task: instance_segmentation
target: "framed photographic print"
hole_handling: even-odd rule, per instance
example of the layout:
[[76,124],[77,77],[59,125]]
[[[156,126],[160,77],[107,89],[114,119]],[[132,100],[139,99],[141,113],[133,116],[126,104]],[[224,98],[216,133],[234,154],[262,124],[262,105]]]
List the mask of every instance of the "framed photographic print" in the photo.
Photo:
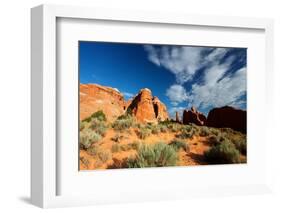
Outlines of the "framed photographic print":
[[[183,14],[167,14],[133,11],[43,5],[32,9],[32,156],[31,191],[32,203],[42,207],[66,206],[124,202],[138,202],[146,200],[162,200],[214,195],[248,194],[270,192],[270,154],[263,152],[268,145],[270,118],[262,112],[272,104],[270,93],[272,85],[272,20],[266,19],[202,16],[194,16]],[[257,122],[257,116],[265,123]]]

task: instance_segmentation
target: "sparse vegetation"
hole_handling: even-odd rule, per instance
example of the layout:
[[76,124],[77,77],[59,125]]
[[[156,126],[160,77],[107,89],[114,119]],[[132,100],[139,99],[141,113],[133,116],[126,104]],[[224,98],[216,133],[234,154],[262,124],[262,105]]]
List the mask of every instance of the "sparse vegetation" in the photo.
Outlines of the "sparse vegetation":
[[193,137],[194,133],[193,128],[187,127],[183,127],[185,128],[182,128],[180,133],[176,135],[177,138],[184,139],[191,139]]
[[150,127],[151,131],[151,133],[154,134],[158,134],[162,131],[161,130],[159,125],[151,125],[151,129]]
[[240,151],[241,154],[246,155],[247,151],[247,146],[246,139],[244,138],[238,138],[240,139],[236,139],[232,140],[233,144],[235,145],[236,149]]
[[204,126],[203,125],[200,129],[199,135],[202,137],[206,137],[209,136],[211,132],[210,131],[208,127]]
[[127,166],[130,168],[136,168],[153,167],[174,166],[176,165],[178,158],[177,153],[173,147],[161,142],[158,143],[153,145],[148,145],[144,144],[139,147],[138,152],[136,158],[129,158],[127,162]]
[[102,110],[100,110],[94,113],[90,116],[89,117],[84,119],[83,122],[89,122],[94,118],[98,119],[100,121],[106,121],[106,116]]
[[204,153],[204,155],[207,161],[210,163],[216,164],[216,163],[220,164],[239,163],[240,163],[240,156],[239,152],[235,147],[235,145],[228,140],[226,140],[216,145],[212,146],[209,150]]
[[146,127],[141,127],[137,132],[138,137],[141,139],[146,139],[151,133],[151,129],[150,129]]
[[171,146],[177,151],[181,149],[182,149],[186,152],[188,153],[190,150],[189,146],[186,142],[178,140],[173,140],[169,145]]
[[83,149],[87,149],[94,143],[98,142],[101,138],[101,136],[97,133],[96,132],[89,129],[84,129],[84,130],[80,132],[80,147]]
[[91,122],[91,128],[97,133],[104,137],[106,133],[107,129],[107,126],[104,121],[100,121],[99,119],[95,118],[93,118]]
[[102,163],[108,162],[107,161],[112,159],[112,156],[110,151],[108,150],[100,150],[97,154],[99,159],[100,159]]
[[123,115],[119,117],[118,118],[112,125],[112,129],[113,128],[118,131],[123,131],[133,126],[134,124],[134,118],[130,115]]

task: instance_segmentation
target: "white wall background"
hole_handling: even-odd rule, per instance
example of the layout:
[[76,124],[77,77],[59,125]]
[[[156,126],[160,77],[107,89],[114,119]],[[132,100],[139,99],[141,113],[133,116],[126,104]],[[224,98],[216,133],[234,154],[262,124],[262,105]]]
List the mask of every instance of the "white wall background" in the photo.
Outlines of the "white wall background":
[[[1,173],[0,178],[0,212],[36,212],[41,210],[29,204],[30,152],[30,72],[30,8],[43,3],[68,4],[73,5],[107,7],[129,9],[149,10],[167,12],[182,12],[194,14],[207,14],[274,18],[275,22],[275,90],[273,94],[275,98],[275,105],[265,113],[274,117],[275,127],[274,136],[275,140],[271,141],[273,148],[275,182],[274,193],[270,195],[215,198],[208,198],[179,201],[114,205],[76,208],[66,210],[70,212],[82,211],[87,212],[172,212],[178,211],[185,212],[269,212],[280,212],[281,208],[280,202],[281,198],[281,151],[281,140],[278,136],[280,131],[281,87],[281,64],[280,60],[281,52],[281,23],[280,0],[234,0],[230,1],[222,0],[181,0],[166,1],[162,0],[141,0],[137,1],[123,0],[80,0],[79,2],[72,0],[41,1],[37,0],[7,0],[1,2],[0,13],[0,24],[1,28],[0,37],[0,65],[0,92],[1,96],[0,113],[0,139],[1,143],[0,156]],[[60,212],[67,209],[56,209],[46,211]]]

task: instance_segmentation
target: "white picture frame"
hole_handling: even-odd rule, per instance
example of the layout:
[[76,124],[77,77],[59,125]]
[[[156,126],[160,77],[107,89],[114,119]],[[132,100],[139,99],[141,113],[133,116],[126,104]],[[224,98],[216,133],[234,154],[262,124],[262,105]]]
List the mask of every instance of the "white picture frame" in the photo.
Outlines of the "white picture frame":
[[[171,184],[166,184],[167,189],[163,190],[155,188],[147,194],[139,189],[133,195],[133,189],[116,192],[107,190],[104,194],[97,195],[69,194],[60,194],[58,189],[61,182],[59,175],[62,165],[58,167],[58,159],[60,159],[57,143],[58,138],[57,125],[58,110],[57,89],[60,83],[57,77],[57,53],[58,45],[57,41],[58,31],[58,21],[60,18],[67,19],[115,21],[122,25],[122,22],[143,23],[153,23],[154,25],[181,26],[196,26],[217,29],[226,29],[227,31],[238,30],[255,30],[263,32],[262,42],[264,40],[264,69],[261,69],[261,76],[265,76],[264,83],[265,87],[260,89],[265,99],[264,107],[270,106],[273,102],[270,91],[272,91],[273,67],[273,21],[269,19],[246,18],[236,17],[223,17],[196,15],[156,13],[144,11],[132,11],[66,6],[42,5],[31,9],[31,39],[32,73],[31,78],[32,82],[31,93],[32,100],[31,108],[31,200],[33,204],[44,208],[96,204],[105,203],[128,202],[137,202],[147,200],[181,199],[191,197],[209,196],[218,195],[237,195],[270,192],[271,190],[270,149],[269,145],[270,117],[265,117],[267,125],[266,126],[267,131],[261,133],[266,142],[267,153],[263,156],[265,163],[257,174],[264,174],[263,178],[258,179],[251,184],[241,181],[234,184],[222,183],[215,186],[206,186],[200,187],[198,183],[192,182],[193,188],[187,185],[180,188]],[[161,171],[162,175],[169,176],[174,179],[179,175],[184,175],[184,168],[171,168]],[[140,172],[134,172],[139,176],[147,176],[155,173],[154,169],[144,170]],[[119,172],[116,176],[123,177],[127,176],[127,172]],[[171,176],[171,171],[175,171],[178,173]],[[84,176],[91,175],[84,172]],[[131,187],[124,185],[125,189]],[[162,185],[164,183],[159,183],[158,187]],[[144,186],[140,184],[143,189],[146,190]]]

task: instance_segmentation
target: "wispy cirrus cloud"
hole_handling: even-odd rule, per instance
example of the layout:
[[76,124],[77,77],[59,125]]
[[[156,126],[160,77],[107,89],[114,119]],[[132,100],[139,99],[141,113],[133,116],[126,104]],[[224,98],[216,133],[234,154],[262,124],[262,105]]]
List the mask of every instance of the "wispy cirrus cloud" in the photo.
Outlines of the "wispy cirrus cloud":
[[202,60],[202,56],[203,52],[207,50],[207,48],[201,47],[174,46],[166,46],[156,47],[152,45],[145,45],[144,47],[148,54],[148,59],[157,66],[161,66],[165,68],[175,75],[177,83],[182,84],[190,80],[195,73],[199,69],[204,65],[204,61]]

